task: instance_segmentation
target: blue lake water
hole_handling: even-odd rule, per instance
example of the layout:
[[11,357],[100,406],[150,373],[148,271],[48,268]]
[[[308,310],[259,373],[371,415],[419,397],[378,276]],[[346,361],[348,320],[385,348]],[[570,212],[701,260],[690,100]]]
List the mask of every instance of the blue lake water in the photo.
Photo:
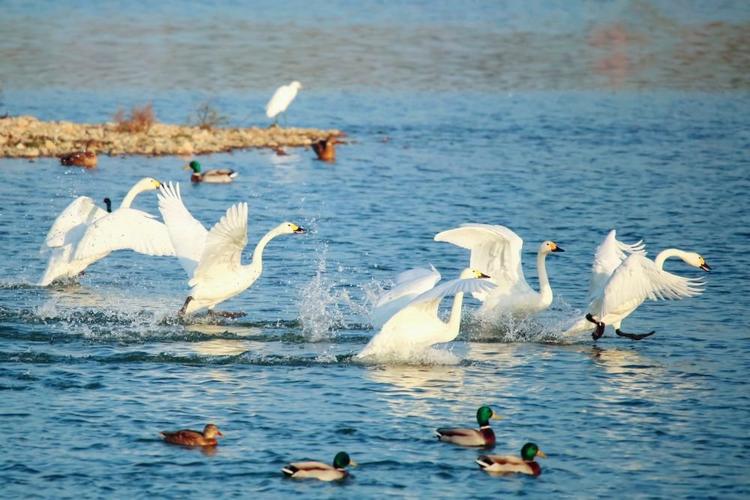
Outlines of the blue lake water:
[[[473,3],[456,13],[451,4],[412,2],[407,6],[335,3],[311,12],[292,2],[215,6],[207,2],[190,9],[172,1],[157,9],[138,2],[126,14],[119,3],[92,5],[8,2],[0,24],[7,35],[0,40],[1,112],[94,122],[109,119],[117,108],[152,101],[160,121],[183,122],[207,98],[236,125],[267,124],[261,109],[275,86],[295,77],[306,86],[289,110],[289,125],[341,128],[349,136],[334,165],[321,164],[304,148],[281,158],[266,150],[201,156],[205,167],[231,167],[241,173],[234,184],[189,186],[179,157],[102,157],[93,172],[61,167],[55,159],[0,160],[0,240],[5,262],[0,271],[0,413],[6,430],[0,458],[3,497],[214,497],[218,495],[487,498],[496,495],[738,498],[750,496],[748,371],[750,367],[749,284],[750,95],[746,69],[748,9],[737,3],[707,11],[697,2],[676,9],[668,2]],[[118,252],[90,267],[78,286],[33,287],[46,265],[38,250],[54,217],[77,195],[118,200],[144,175],[182,183],[184,203],[209,226],[234,202],[248,201],[250,245],[283,219],[311,228],[310,235],[278,238],[268,246],[263,277],[249,290],[220,307],[248,314],[236,320],[180,324],[175,317],[188,289],[177,260]],[[448,348],[461,360],[458,365],[366,366],[351,360],[374,333],[366,323],[368,294],[399,271],[432,263],[449,279],[467,265],[466,251],[432,241],[433,234],[465,222],[504,224],[524,238],[524,272],[536,288],[535,250],[540,240],[554,239],[567,251],[546,260],[556,300],[548,312],[491,342],[466,329]],[[614,337],[562,339],[560,331],[584,306],[595,245],[614,227],[623,241],[645,240],[651,257],[668,246],[698,251],[712,264],[704,295],[677,302],[646,302],[626,323],[628,331],[657,331],[642,343]],[[477,406],[491,403],[505,419],[496,424],[497,453],[517,453],[524,441],[536,441],[547,454],[541,477],[489,477],[473,464],[478,452],[437,443],[431,431],[442,425],[474,425]],[[351,480],[338,484],[286,481],[278,470],[289,460],[330,459],[341,449],[360,463]],[[212,420],[227,436],[213,455],[164,445],[158,431],[201,426]],[[155,193],[143,193],[134,205],[157,215]],[[670,260],[669,271],[699,277],[699,271]],[[479,305],[470,298],[466,314]]]

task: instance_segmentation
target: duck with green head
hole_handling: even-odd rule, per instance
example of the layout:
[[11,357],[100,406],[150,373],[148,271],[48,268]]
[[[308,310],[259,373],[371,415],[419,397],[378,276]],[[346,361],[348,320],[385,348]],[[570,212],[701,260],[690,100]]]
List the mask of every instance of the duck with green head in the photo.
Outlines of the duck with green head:
[[351,459],[347,453],[342,451],[335,455],[332,465],[314,461],[302,462],[296,462],[288,464],[282,468],[282,472],[288,477],[295,478],[311,478],[323,481],[331,481],[345,479],[349,474],[345,467],[349,466],[354,467],[358,464]]
[[231,183],[238,174],[233,169],[214,169],[203,171],[201,165],[198,161],[192,160],[185,168],[185,170],[192,170],[191,178],[191,182],[196,183]]
[[460,428],[440,428],[436,430],[437,438],[441,441],[456,444],[462,446],[492,448],[495,444],[495,435],[489,423],[490,419],[497,420],[502,419],[493,409],[488,406],[482,406],[477,411],[477,419],[480,429]]
[[482,470],[491,473],[519,473],[537,476],[541,474],[541,466],[534,460],[536,457],[545,458],[548,456],[534,443],[527,443],[521,448],[521,457],[510,455],[481,455],[476,461]]

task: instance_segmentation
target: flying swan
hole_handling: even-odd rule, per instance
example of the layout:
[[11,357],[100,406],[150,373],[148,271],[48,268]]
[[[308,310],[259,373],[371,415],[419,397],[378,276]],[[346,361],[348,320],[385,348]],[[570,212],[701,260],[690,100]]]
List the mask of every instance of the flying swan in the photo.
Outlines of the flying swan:
[[[494,284],[484,278],[490,277],[478,270],[467,268],[460,275],[459,279],[449,281],[418,295],[386,321],[382,328],[356,356],[359,360],[368,357],[395,357],[407,359],[414,353],[422,352],[434,344],[450,342],[458,336],[461,318],[461,312],[464,293],[482,293],[495,288]],[[448,322],[439,319],[438,308],[443,298],[449,295],[455,295]]]
[[591,335],[595,341],[603,335],[606,325],[612,325],[617,335],[637,340],[650,336],[654,331],[643,334],[628,333],[621,330],[622,321],[635,311],[646,299],[655,300],[675,300],[702,294],[704,282],[699,279],[681,277],[663,270],[663,264],[669,257],[678,257],[689,265],[699,268],[707,272],[711,269],[702,256],[697,253],[671,248],[659,253],[654,262],[638,252],[629,255],[613,273],[599,293],[594,296],[589,306],[589,312],[586,316],[587,320],[595,325],[596,329]]
[[206,309],[212,312],[216,305],[246,290],[260,277],[263,269],[263,252],[267,244],[276,237],[285,234],[297,234],[306,233],[303,228],[291,222],[283,222],[263,236],[254,249],[252,262],[244,266],[241,262],[241,255],[247,244],[247,228],[248,208],[247,203],[239,203],[231,206],[216,224],[208,231],[192,216],[183,203],[178,185],[169,184],[161,187],[158,197],[159,208],[166,225],[178,259],[188,275],[191,291],[179,312],[181,316]]
[[543,311],[549,307],[554,296],[548,279],[545,263],[547,254],[565,251],[552,241],[545,241],[540,244],[537,255],[537,264],[540,292],[533,290],[525,280],[521,263],[521,255],[523,240],[511,230],[501,225],[475,224],[464,224],[459,227],[441,232],[434,237],[435,241],[451,243],[471,251],[470,266],[492,277],[491,281],[497,286],[491,292],[481,291],[472,295],[483,303],[478,312],[478,316],[489,317],[504,313],[509,313],[516,316],[527,316]]
[[157,189],[161,184],[154,178],[143,178],[130,189],[117,210],[111,212],[111,202],[106,197],[107,211],[96,206],[91,198],[82,196],[70,203],[56,219],[49,231],[41,250],[50,254],[45,272],[39,282],[39,286],[47,286],[55,281],[79,276],[89,265],[105,257],[113,251],[128,249],[147,255],[164,256],[175,255],[165,226],[148,213],[130,208],[137,195],[143,192]]

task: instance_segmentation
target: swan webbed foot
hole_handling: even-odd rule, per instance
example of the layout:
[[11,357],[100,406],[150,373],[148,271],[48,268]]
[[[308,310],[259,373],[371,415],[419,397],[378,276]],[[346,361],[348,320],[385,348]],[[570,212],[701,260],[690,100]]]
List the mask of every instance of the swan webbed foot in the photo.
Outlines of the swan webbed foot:
[[186,313],[186,310],[189,304],[193,299],[193,297],[192,296],[188,296],[185,301],[183,305],[179,311],[178,314],[179,317],[183,317]]
[[624,332],[620,329],[616,329],[615,331],[618,336],[629,338],[633,340],[641,340],[654,334],[656,332],[652,330],[653,331],[643,334],[636,334]]
[[603,322],[596,321],[590,313],[586,315],[586,319],[596,325],[596,328],[594,332],[592,332],[592,337],[594,341],[595,341],[602,337],[604,333],[605,325]]

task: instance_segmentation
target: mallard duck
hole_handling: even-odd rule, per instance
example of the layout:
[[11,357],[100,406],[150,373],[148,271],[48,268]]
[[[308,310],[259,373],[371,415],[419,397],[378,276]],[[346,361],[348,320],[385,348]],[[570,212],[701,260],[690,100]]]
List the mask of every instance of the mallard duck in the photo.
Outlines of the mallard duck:
[[86,168],[95,168],[97,165],[97,156],[94,150],[88,145],[87,145],[84,151],[73,152],[59,157],[61,165],[68,166],[78,166]]
[[336,154],[335,145],[340,143],[335,136],[329,136],[328,138],[322,139],[311,144],[312,148],[316,154],[318,160],[329,162],[335,162],[336,158]]
[[203,432],[186,429],[170,432],[160,432],[167,443],[188,446],[194,446],[209,447],[216,446],[218,443],[216,436],[223,437],[223,435],[215,424],[210,423],[204,426]]
[[527,443],[521,448],[521,457],[510,455],[482,455],[475,460],[482,470],[492,473],[522,473],[537,476],[541,474],[541,468],[539,464],[533,460],[535,457],[546,458],[546,454],[537,447],[536,443]]
[[357,463],[350,459],[349,455],[345,452],[338,452],[334,458],[332,465],[314,461],[306,462],[296,462],[288,464],[281,469],[286,476],[294,478],[311,478],[323,481],[331,481],[345,479],[350,474],[345,469],[347,466],[356,467]]
[[196,183],[231,183],[238,174],[238,173],[231,169],[213,169],[202,172],[202,168],[200,162],[193,160],[185,168],[185,170],[192,170],[191,182]]
[[493,409],[488,406],[482,406],[477,411],[477,420],[480,427],[478,430],[466,428],[440,428],[436,430],[437,437],[440,441],[452,443],[462,446],[492,448],[495,444],[495,435],[489,423],[489,419],[498,420],[503,418],[495,413]]

